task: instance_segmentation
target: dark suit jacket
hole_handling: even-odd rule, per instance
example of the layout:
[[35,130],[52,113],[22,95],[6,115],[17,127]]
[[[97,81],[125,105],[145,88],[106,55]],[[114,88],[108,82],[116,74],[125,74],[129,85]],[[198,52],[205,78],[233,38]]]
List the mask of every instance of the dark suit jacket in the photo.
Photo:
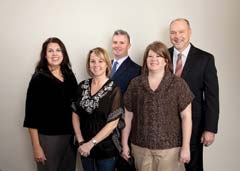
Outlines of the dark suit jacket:
[[[181,77],[186,81],[189,86],[195,97],[192,103],[192,119],[193,123],[191,141],[191,145],[198,144],[200,143],[200,139],[203,131],[209,131],[217,134],[219,114],[219,92],[217,72],[215,65],[214,59],[213,55],[209,53],[195,47],[191,43],[191,47],[185,63]],[[173,46],[169,50],[171,56],[173,59]]]
[[141,67],[130,59],[130,57],[128,57],[121,65],[111,79],[120,87],[122,94],[124,94],[127,89],[128,85],[132,78],[136,77],[136,76],[140,75],[141,71]]

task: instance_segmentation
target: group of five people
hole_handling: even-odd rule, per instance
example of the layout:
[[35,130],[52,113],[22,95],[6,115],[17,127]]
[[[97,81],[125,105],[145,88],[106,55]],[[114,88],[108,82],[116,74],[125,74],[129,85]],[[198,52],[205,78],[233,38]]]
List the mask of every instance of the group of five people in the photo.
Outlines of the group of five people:
[[129,171],[135,170],[142,171],[183,171],[203,171],[203,145],[208,146],[213,143],[217,130],[219,110],[218,83],[217,72],[214,61],[214,57],[210,54],[193,46],[190,42],[191,28],[187,19],[179,18],[170,22],[170,40],[174,47],[168,48],[161,41],[155,41],[148,45],[144,53],[142,67],[132,61],[128,54],[131,43],[129,34],[123,30],[115,30],[112,39],[112,49],[114,56],[112,62],[105,48],[97,47],[90,50],[87,56],[86,68],[90,78],[82,81],[78,85],[72,70],[67,51],[60,39],[56,38],[49,38],[43,43],[39,61],[29,84],[26,101],[26,111],[24,124],[29,130],[38,171],[75,171],[77,151],[81,156],[82,167],[86,171]]

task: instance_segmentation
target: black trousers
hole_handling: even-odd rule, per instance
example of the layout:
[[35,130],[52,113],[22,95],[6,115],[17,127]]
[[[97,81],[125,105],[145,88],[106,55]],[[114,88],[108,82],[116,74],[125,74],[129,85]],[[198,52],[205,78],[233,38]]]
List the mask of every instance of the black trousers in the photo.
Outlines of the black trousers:
[[134,163],[134,161],[133,161],[130,163],[129,163],[124,159],[120,156],[119,156],[117,160],[116,166],[117,170],[118,171],[136,171]]
[[[134,163],[134,159],[132,156],[130,160],[129,158],[129,161],[127,161],[119,155],[117,160],[116,165],[117,171],[136,171],[135,165]],[[129,139],[128,144],[131,152],[131,142]]]
[[37,163],[37,170],[40,171],[75,171],[76,163],[76,149],[73,144],[73,135],[45,135],[39,134],[39,138],[41,146],[42,147],[45,154],[47,160],[46,160],[44,164],[40,163]]
[[185,164],[186,171],[203,171],[203,144],[198,144],[196,145],[191,145],[190,149],[191,153],[191,159],[189,163],[187,164]]

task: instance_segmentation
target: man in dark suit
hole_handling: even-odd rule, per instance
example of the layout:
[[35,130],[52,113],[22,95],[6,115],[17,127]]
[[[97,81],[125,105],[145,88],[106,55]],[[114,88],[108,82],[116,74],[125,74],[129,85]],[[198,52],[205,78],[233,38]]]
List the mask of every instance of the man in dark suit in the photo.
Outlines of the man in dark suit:
[[[120,88],[123,95],[127,89],[128,85],[131,80],[132,79],[137,76],[140,75],[141,71],[141,67],[137,64],[131,60],[131,59],[128,55],[128,51],[131,46],[129,34],[126,31],[122,30],[116,30],[113,35],[112,40],[112,49],[114,56],[113,64],[113,68],[115,68],[115,64],[117,61],[116,70],[111,77],[111,78]],[[133,165],[130,166],[127,161],[125,161],[120,155],[117,164],[117,170],[120,171],[134,171]],[[130,149],[124,149],[124,145],[122,150],[129,150],[130,153]]]
[[129,35],[126,31],[122,30],[116,30],[113,35],[112,40],[112,49],[114,56],[113,64],[118,61],[117,70],[111,78],[121,89],[122,93],[124,94],[126,90],[131,79],[141,74],[141,67],[137,64],[131,60],[131,59],[128,55],[128,51],[131,46],[130,40],[130,36]]
[[169,50],[171,57],[172,57],[174,73],[176,72],[176,66],[178,62],[178,55],[180,52],[182,57],[181,62],[182,66],[181,77],[186,81],[189,86],[195,97],[192,103],[192,119],[193,125],[192,125],[191,148],[190,146],[191,154],[191,159],[189,163],[185,165],[186,171],[203,171],[203,145],[207,147],[211,145],[214,141],[216,132],[218,128],[219,110],[219,90],[217,72],[215,65],[214,59],[213,55],[195,47],[190,43],[191,31],[189,21],[183,18],[179,18],[174,20],[170,24],[170,39],[173,46]]

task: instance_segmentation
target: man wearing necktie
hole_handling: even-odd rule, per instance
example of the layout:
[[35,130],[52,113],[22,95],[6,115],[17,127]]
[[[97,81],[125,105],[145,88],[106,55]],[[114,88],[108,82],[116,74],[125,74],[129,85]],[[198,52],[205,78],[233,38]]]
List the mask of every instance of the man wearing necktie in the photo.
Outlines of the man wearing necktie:
[[[128,51],[131,46],[130,40],[130,36],[129,35],[126,31],[122,30],[119,29],[114,32],[112,39],[112,51],[114,56],[113,65],[116,61],[117,63],[116,70],[114,74],[112,74],[111,79],[116,82],[121,89],[123,94],[126,90],[131,79],[141,74],[141,67],[133,61],[131,59],[128,54]],[[113,68],[114,70],[114,65]]]
[[[112,41],[112,51],[114,56],[113,65],[113,72],[111,76],[111,78],[120,88],[123,95],[124,95],[125,91],[126,91],[130,81],[135,77],[141,74],[141,68],[139,65],[132,61],[128,54],[128,51],[131,46],[129,34],[125,31],[120,29],[116,30],[113,34]],[[131,164],[132,166],[129,165],[130,159],[128,162],[125,160],[120,156],[119,155],[119,160],[117,166],[117,170],[120,171],[134,171],[134,168],[132,167],[134,163]],[[130,155],[130,149],[125,149],[123,145],[123,150],[128,150]],[[115,71],[115,66],[116,66],[116,70]],[[114,64],[116,64],[117,61],[117,65]]]
[[[189,21],[183,18],[179,18],[174,20],[170,24],[170,39],[173,47],[169,48],[173,63],[174,72],[177,76],[181,77],[186,81],[189,86],[195,97],[192,103],[192,125],[191,148],[190,146],[191,154],[191,159],[189,163],[185,165],[186,171],[203,171],[203,145],[206,147],[211,145],[214,141],[218,128],[219,110],[219,90],[217,72],[215,65],[214,59],[213,55],[195,47],[190,43],[191,30],[190,26]],[[178,57],[180,53],[181,58]]]
[[180,53],[178,53],[178,56],[175,69],[175,75],[178,75],[176,76],[181,77],[183,67],[182,62],[182,54]]
[[117,70],[118,64],[118,62],[116,61],[113,62],[112,70],[111,77],[113,77],[113,76]]

